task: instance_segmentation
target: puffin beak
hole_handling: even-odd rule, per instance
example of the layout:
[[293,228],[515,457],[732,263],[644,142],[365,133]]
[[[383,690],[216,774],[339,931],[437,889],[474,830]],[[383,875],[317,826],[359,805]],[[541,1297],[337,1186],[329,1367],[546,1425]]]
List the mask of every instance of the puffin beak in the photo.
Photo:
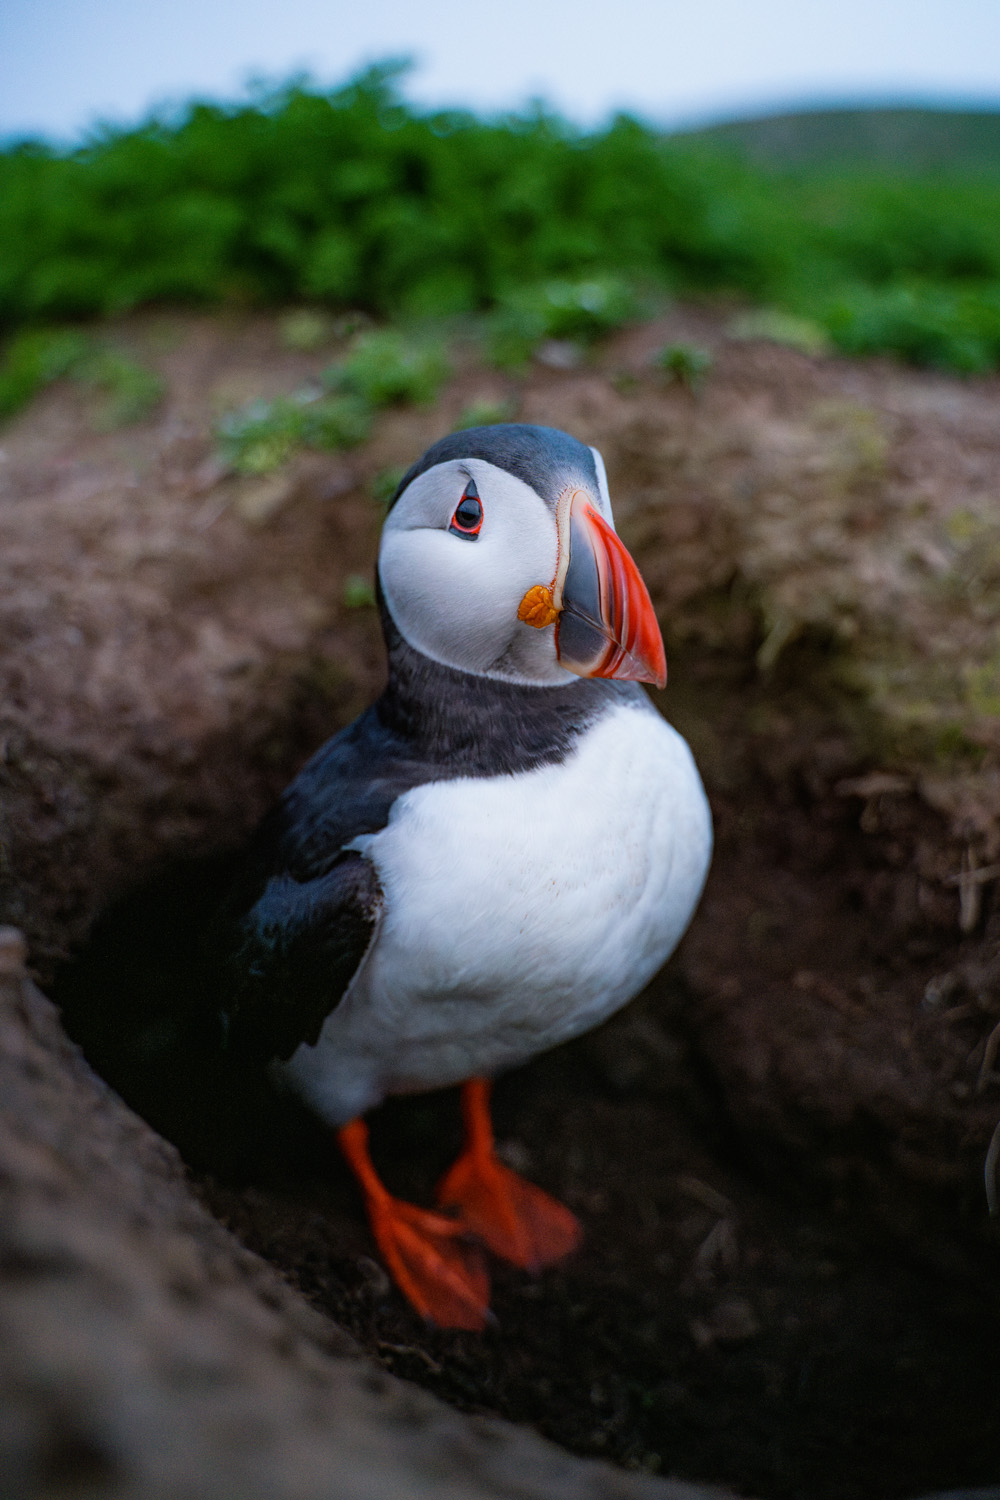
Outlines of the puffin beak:
[[575,489],[561,499],[558,512],[559,566],[552,590],[552,608],[558,612],[555,633],[557,656],[562,665],[577,675],[649,682],[661,689],[666,683],[667,671],[663,641],[650,596],[633,560],[586,490]]

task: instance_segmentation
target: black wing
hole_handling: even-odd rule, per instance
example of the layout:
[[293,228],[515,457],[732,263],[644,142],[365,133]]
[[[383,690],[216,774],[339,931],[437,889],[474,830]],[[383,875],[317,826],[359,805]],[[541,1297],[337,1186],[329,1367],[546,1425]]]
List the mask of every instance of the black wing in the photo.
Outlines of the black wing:
[[328,742],[309,761],[262,824],[239,877],[207,935],[207,959],[221,981],[221,1013],[229,1050],[254,1058],[289,1057],[300,1043],[314,1044],[327,1016],[338,1004],[371,943],[382,907],[382,894],[372,862],[347,846],[360,836],[385,828],[394,802],[405,791],[441,773],[433,758],[415,752],[408,726],[387,725],[376,704]]
[[253,906],[236,922],[224,968],[225,995],[223,1009],[227,1038],[234,1051],[265,1057],[289,1058],[300,1043],[315,1044],[326,1016],[336,1007],[371,943],[382,907],[382,895],[372,863],[356,851],[341,851],[325,874],[303,882],[284,872],[271,877]]
[[315,754],[261,826],[239,876],[208,935],[209,959],[221,981],[221,1011],[228,1049],[254,1058],[289,1057],[300,1043],[315,1044],[324,1021],[339,1002],[372,941],[382,907],[382,894],[372,862],[347,846],[360,835],[385,827],[395,797],[417,778],[399,771],[400,749],[369,710]]

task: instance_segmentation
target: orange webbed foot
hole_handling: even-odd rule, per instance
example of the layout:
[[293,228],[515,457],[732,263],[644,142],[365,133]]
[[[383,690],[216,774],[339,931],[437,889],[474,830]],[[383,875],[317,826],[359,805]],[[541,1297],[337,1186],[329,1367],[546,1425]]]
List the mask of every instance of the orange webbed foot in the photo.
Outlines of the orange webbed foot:
[[440,1327],[481,1331],[489,1320],[489,1279],[479,1247],[461,1238],[468,1231],[463,1223],[388,1196],[382,1201],[368,1204],[372,1231],[390,1273],[411,1304],[422,1316]]
[[364,1192],[370,1225],[380,1251],[393,1278],[413,1307],[425,1318],[443,1328],[481,1331],[489,1321],[489,1279],[480,1249],[466,1240],[467,1226],[440,1213],[425,1210],[390,1195],[374,1171],[367,1149],[368,1131],[362,1120],[354,1120],[338,1131],[338,1141]]
[[583,1233],[574,1214],[550,1195],[502,1164],[494,1154],[489,1111],[489,1083],[478,1079],[464,1085],[463,1102],[467,1139],[465,1150],[438,1186],[436,1197],[440,1205],[459,1210],[464,1224],[496,1255],[525,1269],[536,1271],[565,1257],[579,1246]]
[[578,1246],[583,1235],[578,1220],[563,1204],[495,1159],[483,1163],[463,1154],[442,1181],[436,1193],[440,1205],[459,1209],[464,1224],[496,1255],[527,1270],[536,1271],[565,1257]]

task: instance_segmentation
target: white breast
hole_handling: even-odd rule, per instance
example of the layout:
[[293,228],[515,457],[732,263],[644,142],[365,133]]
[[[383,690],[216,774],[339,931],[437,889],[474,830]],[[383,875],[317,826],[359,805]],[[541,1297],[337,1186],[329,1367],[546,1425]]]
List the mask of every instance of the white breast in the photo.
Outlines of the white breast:
[[596,1024],[634,996],[660,967],[679,940],[699,898],[711,852],[711,825],[706,799],[688,747],[666,721],[640,707],[624,705],[600,720],[565,761],[520,775],[425,784],[401,796],[385,829],[354,842],[375,863],[385,895],[384,915],[375,941],[348,994],[328,1019],[316,1047],[300,1047],[285,1070],[293,1084],[330,1123],[339,1123],[393,1093],[437,1087],[508,1067]]

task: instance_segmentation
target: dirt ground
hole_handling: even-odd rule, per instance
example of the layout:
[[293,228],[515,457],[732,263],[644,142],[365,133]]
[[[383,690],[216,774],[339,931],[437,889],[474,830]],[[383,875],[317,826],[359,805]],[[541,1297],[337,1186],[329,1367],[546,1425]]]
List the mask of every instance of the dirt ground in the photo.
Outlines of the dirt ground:
[[[1000,1018],[996,665],[1000,385],[837,361],[729,338],[718,310],[680,309],[569,370],[538,365],[519,380],[482,368],[471,345],[456,342],[457,375],[436,408],[387,413],[368,446],[347,457],[304,456],[264,481],[229,476],[212,457],[212,414],[254,396],[292,389],[331,356],[283,349],[276,319],[139,319],[114,334],[166,377],[166,403],[142,428],[101,434],[81,392],[52,389],[2,440],[3,916],[29,931],[33,959],[94,1066],[186,1156],[205,1204],[388,1367],[464,1408],[523,1419],[574,1451],[780,1500],[869,1500],[993,1482],[1000,1472],[998,1256],[987,1215],[982,1164],[1000,1109],[990,1038]],[[495,1268],[496,1327],[483,1337],[430,1332],[402,1304],[373,1257],[358,1198],[324,1131],[252,1079],[227,1075],[203,1043],[201,990],[190,962],[198,928],[256,819],[309,751],[371,698],[382,670],[373,612],[348,606],[347,579],[370,571],[380,515],[370,487],[484,399],[509,401],[521,419],[561,425],[603,448],[620,527],[649,580],[664,624],[672,679],[660,704],[693,743],[713,801],[718,851],[702,908],[679,953],[646,995],[604,1028],[500,1082],[496,1123],[507,1159],[569,1202],[586,1227],[582,1251],[540,1280]],[[373,1118],[374,1153],[392,1187],[424,1203],[458,1143],[456,1098],[448,1094],[394,1102]],[[702,391],[663,385],[648,356],[667,341],[697,342],[715,357]]]
[[372,1364],[347,1334],[285,1282],[280,1272],[237,1241],[195,1200],[178,1153],[114,1095],[66,1038],[54,1006],[24,977],[24,941],[14,928],[0,928],[0,1492],[11,1500],[179,1500],[372,1500],[405,1500],[430,1493],[440,1500],[734,1500],[717,1489],[623,1471],[605,1460],[577,1458],[522,1425],[462,1412]]
[[[704,909],[709,933],[694,933],[648,993],[608,1026],[500,1081],[495,1120],[506,1159],[570,1203],[585,1225],[585,1246],[570,1262],[536,1280],[497,1265],[493,1279],[497,1326],[484,1337],[430,1331],[403,1304],[374,1258],[358,1195],[324,1129],[253,1080],[222,1073],[181,1027],[172,1044],[161,1037],[177,1009],[162,998],[192,984],[174,944],[221,878],[218,866],[188,869],[109,919],[85,959],[56,986],[69,1026],[95,1064],[159,1130],[181,1145],[205,1205],[393,1371],[464,1408],[527,1422],[574,1451],[677,1477],[719,1482],[762,1497],[905,1497],[995,1479],[1000,1465],[1000,1400],[994,1379],[1000,1306],[996,1251],[988,1241],[981,1181],[982,1143],[972,1136],[954,1156],[955,1129],[932,1129],[906,1091],[939,1067],[942,1029],[956,1077],[964,1078],[982,1021],[968,1015],[950,1024],[920,1006],[929,960],[898,957],[892,936],[845,920],[853,893],[807,817],[786,809],[745,849],[716,805],[721,847]],[[392,1190],[424,1204],[460,1144],[456,1094],[393,1101],[372,1118],[374,1154]],[[735,982],[790,1029],[809,1064],[787,1081],[781,1104],[761,1077],[742,1115],[746,1039],[714,996],[729,994]],[[876,1077],[867,1111],[811,1055]],[[904,1017],[914,1039],[912,1078],[894,1077],[890,1046]],[[780,936],[780,956],[746,943],[757,927]],[[830,1100],[788,1102],[788,1092],[809,1089],[809,1071]],[[871,976],[894,1002],[893,1014],[872,1008]],[[912,1143],[892,1128],[907,1102]],[[833,1013],[824,1027],[813,1010],[817,993]],[[728,1078],[723,1064],[734,1049],[742,1067]],[[136,995],[148,997],[151,1013],[136,1016]]]

